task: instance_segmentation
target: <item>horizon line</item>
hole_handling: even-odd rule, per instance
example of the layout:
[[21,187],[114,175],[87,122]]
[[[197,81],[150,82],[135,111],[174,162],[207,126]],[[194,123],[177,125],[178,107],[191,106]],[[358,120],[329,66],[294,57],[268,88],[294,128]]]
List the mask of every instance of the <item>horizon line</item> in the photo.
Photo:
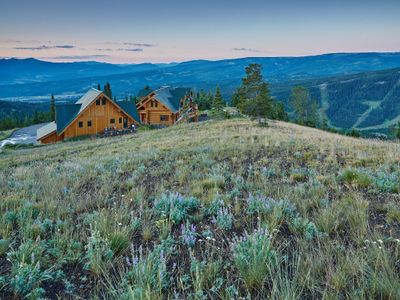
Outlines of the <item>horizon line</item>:
[[366,54],[400,54],[400,49],[395,51],[367,51],[345,52],[326,52],[315,54],[284,55],[280,56],[279,55],[269,56],[247,56],[227,58],[214,58],[216,59],[197,58],[188,60],[176,61],[155,62],[150,61],[135,63],[136,62],[126,63],[115,63],[98,60],[79,60],[79,59],[68,61],[68,59],[65,61],[57,61],[51,60],[51,57],[45,58],[36,58],[31,56],[23,57],[7,56],[9,57],[0,57],[0,60],[9,60],[13,59],[18,60],[33,60],[52,63],[93,63],[91,62],[100,63],[118,65],[145,64],[177,64],[198,61],[208,61],[213,62],[229,60],[249,59],[270,58],[290,58],[313,57],[331,55]]

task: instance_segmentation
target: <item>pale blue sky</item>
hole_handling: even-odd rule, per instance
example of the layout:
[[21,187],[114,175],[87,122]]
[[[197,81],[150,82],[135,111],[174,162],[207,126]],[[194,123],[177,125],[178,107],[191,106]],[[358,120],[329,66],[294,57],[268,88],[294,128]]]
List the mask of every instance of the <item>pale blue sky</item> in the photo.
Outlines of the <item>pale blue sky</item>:
[[60,1],[54,0],[14,0],[0,2],[0,57],[32,57],[55,61],[92,60],[127,63],[184,61],[194,59],[216,59],[253,56],[295,56],[339,52],[400,51],[400,1],[386,0],[377,1],[363,0],[334,1],[314,0],[284,0],[280,1],[258,0],[241,1],[235,0],[226,1],[218,0],[174,0],[170,1],[152,0],[141,1],[131,0],[109,1],[79,0]]

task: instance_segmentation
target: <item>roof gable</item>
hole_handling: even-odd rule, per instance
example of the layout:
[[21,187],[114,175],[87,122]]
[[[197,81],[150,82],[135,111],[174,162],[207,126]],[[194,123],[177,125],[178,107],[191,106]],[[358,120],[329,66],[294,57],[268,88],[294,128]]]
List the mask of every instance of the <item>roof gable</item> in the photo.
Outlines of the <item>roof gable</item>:
[[138,123],[140,123],[139,120],[140,120],[135,102],[131,101],[122,101],[115,103],[125,112],[133,119]]
[[57,128],[56,125],[57,124],[53,121],[41,127],[37,130],[37,140],[40,140],[49,135],[55,132]]
[[189,88],[179,88],[163,87],[153,92],[155,93],[154,97],[171,111],[174,113],[178,112],[180,109],[180,100],[186,95],[187,95],[190,90]]
[[101,95],[119,108],[136,122],[139,123],[139,118],[136,106],[134,102],[130,101],[119,102],[115,102],[100,91],[92,88],[85,94],[74,104],[58,104],[56,107],[56,118],[57,134],[61,134],[75,119]]

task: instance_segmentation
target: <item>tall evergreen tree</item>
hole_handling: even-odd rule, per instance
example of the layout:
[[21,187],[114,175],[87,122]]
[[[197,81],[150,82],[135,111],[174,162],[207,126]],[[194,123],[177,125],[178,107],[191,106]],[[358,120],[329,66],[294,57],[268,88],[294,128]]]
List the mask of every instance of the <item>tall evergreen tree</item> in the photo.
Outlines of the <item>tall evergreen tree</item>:
[[51,94],[50,110],[50,115],[51,121],[55,121],[55,113],[56,115],[55,106],[55,99],[54,94]]
[[97,90],[101,91],[101,87],[99,83],[98,82],[97,89]]
[[104,91],[103,89],[104,94],[110,98],[110,99],[114,99],[112,97],[112,93],[111,86],[109,82],[107,82],[104,87]]
[[293,87],[292,93],[290,97],[291,104],[295,115],[296,122],[303,125],[313,126],[317,126],[318,122],[318,105],[316,101],[312,100],[309,92],[306,88],[301,86]]
[[395,133],[395,137],[398,139],[400,139],[400,120],[397,124],[396,132]]
[[262,71],[262,66],[259,64],[251,64],[245,68],[246,76],[242,79],[242,83],[240,87],[236,90],[233,96],[233,105],[239,108],[240,111],[251,116],[260,118],[263,117],[273,117],[273,99],[271,98],[268,83],[263,80]]
[[213,101],[213,108],[217,109],[215,110],[220,110],[225,106],[225,102],[221,94],[220,88],[221,87],[217,86]]

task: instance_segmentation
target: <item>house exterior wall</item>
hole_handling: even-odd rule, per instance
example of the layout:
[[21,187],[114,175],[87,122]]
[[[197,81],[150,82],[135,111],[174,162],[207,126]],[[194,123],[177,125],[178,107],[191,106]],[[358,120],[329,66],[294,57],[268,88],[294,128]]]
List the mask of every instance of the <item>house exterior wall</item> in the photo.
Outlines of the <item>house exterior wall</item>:
[[[105,128],[124,129],[124,119],[128,120],[126,121],[127,129],[136,122],[116,105],[107,98],[102,95],[85,108],[85,109],[64,131],[60,136],[55,132],[41,139],[40,142],[43,144],[53,143],[61,141],[67,138],[72,138],[80,136],[100,134],[104,132]],[[114,123],[110,122],[114,118]],[[91,126],[89,126],[89,122],[91,122]],[[82,126],[80,128],[80,122]]]
[[[71,138],[79,136],[88,135],[92,135],[99,134],[104,132],[105,128],[113,128],[120,129],[124,128],[124,118],[128,118],[128,122],[127,126],[130,127],[134,121],[129,117],[114,104],[105,97],[102,96],[98,99],[101,104],[97,105],[97,101],[93,101],[67,128],[64,133],[64,138]],[[103,100],[105,100],[105,104],[103,106]],[[114,118],[114,123],[110,122]],[[81,121],[82,127],[79,126]],[[91,126],[89,126],[89,122],[91,122]]]
[[154,97],[150,97],[150,99],[145,101],[143,104],[139,105],[138,110],[139,115],[140,119],[143,124],[166,125],[173,125],[176,119],[177,115],[173,113],[166,107],[162,104]]
[[64,136],[63,135],[59,136],[56,132],[54,132],[49,135],[41,139],[40,142],[43,144],[55,143],[63,140],[64,138]]

